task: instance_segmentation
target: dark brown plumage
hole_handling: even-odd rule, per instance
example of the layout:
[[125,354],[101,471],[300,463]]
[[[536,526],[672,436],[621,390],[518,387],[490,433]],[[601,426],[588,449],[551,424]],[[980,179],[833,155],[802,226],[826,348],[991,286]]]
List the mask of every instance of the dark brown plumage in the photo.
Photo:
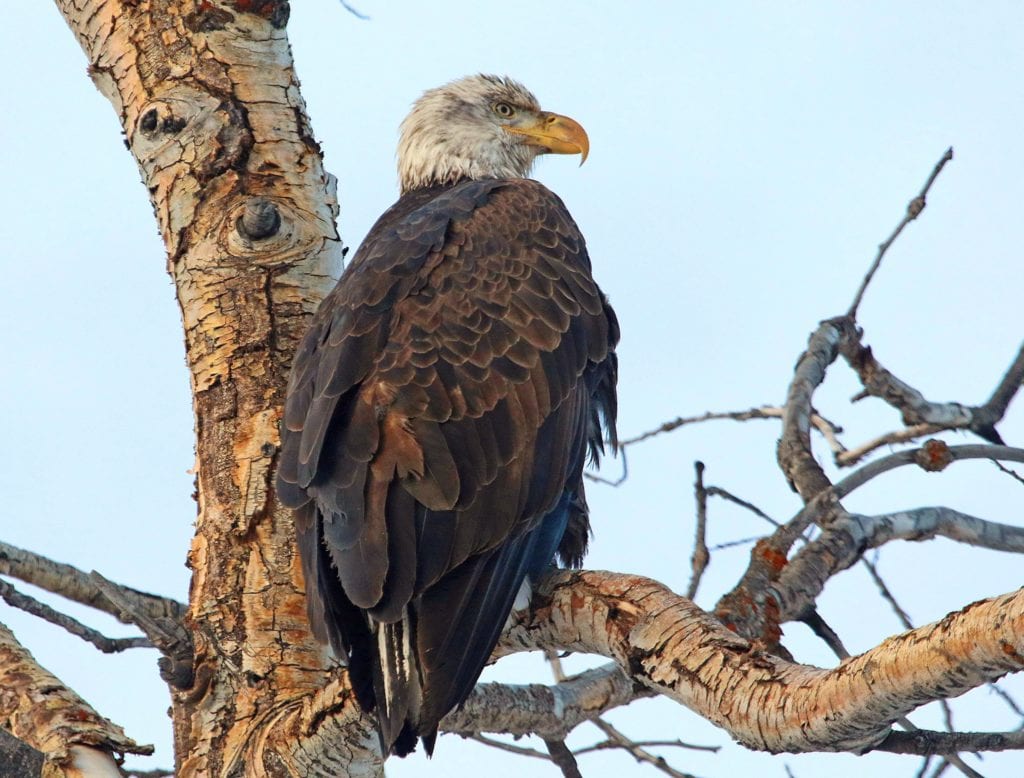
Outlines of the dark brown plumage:
[[280,499],[294,509],[313,632],[347,661],[360,705],[377,712],[384,751],[405,755],[420,737],[431,752],[439,720],[470,693],[499,636],[526,575],[538,575],[557,553],[566,564],[580,564],[589,529],[581,475],[585,458],[602,450],[602,425],[614,440],[617,323],[591,275],[584,239],[561,201],[541,184],[527,179],[464,179],[410,190],[378,220],[336,287],[320,307],[294,361],[286,405],[278,483]]

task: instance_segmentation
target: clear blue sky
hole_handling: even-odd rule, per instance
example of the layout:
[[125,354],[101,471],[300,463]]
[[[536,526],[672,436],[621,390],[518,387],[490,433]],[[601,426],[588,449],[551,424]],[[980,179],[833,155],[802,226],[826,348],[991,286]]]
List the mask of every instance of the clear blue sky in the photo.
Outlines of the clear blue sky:
[[[860,311],[868,342],[886,366],[936,400],[983,401],[1023,337],[1024,153],[1023,6],[1015,2],[960,3],[430,2],[352,0],[371,20],[362,22],[329,0],[292,3],[291,40],[313,126],[340,185],[342,235],[353,247],[397,193],[393,158],[397,124],[421,90],[474,71],[509,74],[525,82],[548,108],[578,118],[591,136],[592,156],[581,169],[568,158],[543,159],[535,174],[563,197],[588,239],[595,272],[622,320],[620,430],[627,437],[677,416],[781,402],[794,360],[819,319],[844,312],[872,256],[947,145],[957,153],[933,189],[928,208],[891,251]],[[85,76],[86,61],[51,3],[13,3],[0,30],[0,57],[8,74],[0,143],[5,161],[0,292],[6,431],[0,486],[5,501],[0,538],[134,586],[185,599],[188,581],[184,560],[192,529],[192,422],[177,307],[147,197],[111,109]],[[595,534],[589,566],[648,574],[681,591],[687,584],[693,519],[692,462],[707,462],[707,478],[784,519],[799,507],[774,464],[775,422],[720,423],[678,431],[633,450],[624,487],[590,489]],[[156,674],[154,651],[108,658],[52,627],[0,608],[0,614],[39,659],[138,740],[158,745],[151,766],[171,764],[167,693]],[[682,708],[655,700],[611,716],[630,735],[724,745],[723,756],[665,751],[678,768],[697,775],[815,776],[912,775],[918,762],[887,757],[753,755]],[[917,624],[974,601],[1021,585],[1018,559],[937,542],[886,547],[879,566]],[[937,476],[903,472],[887,476],[847,501],[848,508],[868,513],[940,503],[1003,522],[1021,523],[1021,486],[980,462]],[[857,568],[833,580],[820,601],[823,614],[855,652],[871,647],[900,626]],[[392,776],[476,775],[484,763],[490,777],[557,774],[554,768],[442,737],[436,759],[389,764]],[[857,382],[838,364],[816,405],[845,428],[848,446],[898,426],[897,415],[873,400],[850,406]],[[963,729],[1010,729],[1020,723],[992,693],[981,689],[955,704],[955,722]],[[708,607],[734,583],[748,556],[745,546],[715,554],[697,602]],[[762,533],[764,527],[736,508],[712,503],[710,540],[714,544]],[[619,753],[582,758],[587,777],[656,773]],[[801,661],[831,664],[822,646],[791,624],[786,641]],[[989,777],[1024,775],[1024,755],[988,755],[978,768]],[[543,664],[516,658],[496,677],[546,681]],[[1020,400],[1001,430],[1011,444],[1024,440]],[[920,726],[942,726],[931,707],[913,717]],[[87,614],[109,634],[128,634],[124,626]],[[574,746],[598,739],[584,727]],[[1024,683],[1010,684],[1024,702]]]

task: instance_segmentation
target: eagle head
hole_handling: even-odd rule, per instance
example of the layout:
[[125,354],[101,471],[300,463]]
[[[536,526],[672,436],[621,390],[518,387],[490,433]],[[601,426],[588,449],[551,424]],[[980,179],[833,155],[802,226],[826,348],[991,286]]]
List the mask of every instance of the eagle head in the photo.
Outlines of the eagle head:
[[589,147],[588,137],[583,128],[571,118],[542,110],[535,96],[521,84],[509,78],[482,74],[463,78],[426,92],[416,102],[402,125],[397,157],[401,191],[405,192],[423,187],[453,183],[462,179],[517,178],[528,175],[537,156],[545,153],[580,154],[585,161]]

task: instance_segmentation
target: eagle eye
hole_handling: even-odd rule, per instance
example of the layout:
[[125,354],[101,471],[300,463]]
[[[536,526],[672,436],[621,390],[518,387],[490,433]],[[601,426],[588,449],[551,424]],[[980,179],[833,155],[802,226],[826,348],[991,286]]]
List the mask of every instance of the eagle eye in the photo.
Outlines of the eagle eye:
[[493,109],[496,114],[504,118],[509,118],[513,116],[515,112],[514,108],[509,104],[505,102],[499,102],[494,104]]

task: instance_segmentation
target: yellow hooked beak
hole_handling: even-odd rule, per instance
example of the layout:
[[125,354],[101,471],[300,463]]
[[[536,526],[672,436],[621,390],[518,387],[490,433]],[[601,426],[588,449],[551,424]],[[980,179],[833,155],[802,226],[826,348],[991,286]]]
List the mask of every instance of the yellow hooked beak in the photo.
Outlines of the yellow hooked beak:
[[540,112],[534,116],[503,128],[508,132],[526,137],[529,145],[541,148],[543,153],[570,154],[581,154],[581,165],[585,162],[589,151],[589,140],[586,132],[578,122],[566,116],[549,112]]

